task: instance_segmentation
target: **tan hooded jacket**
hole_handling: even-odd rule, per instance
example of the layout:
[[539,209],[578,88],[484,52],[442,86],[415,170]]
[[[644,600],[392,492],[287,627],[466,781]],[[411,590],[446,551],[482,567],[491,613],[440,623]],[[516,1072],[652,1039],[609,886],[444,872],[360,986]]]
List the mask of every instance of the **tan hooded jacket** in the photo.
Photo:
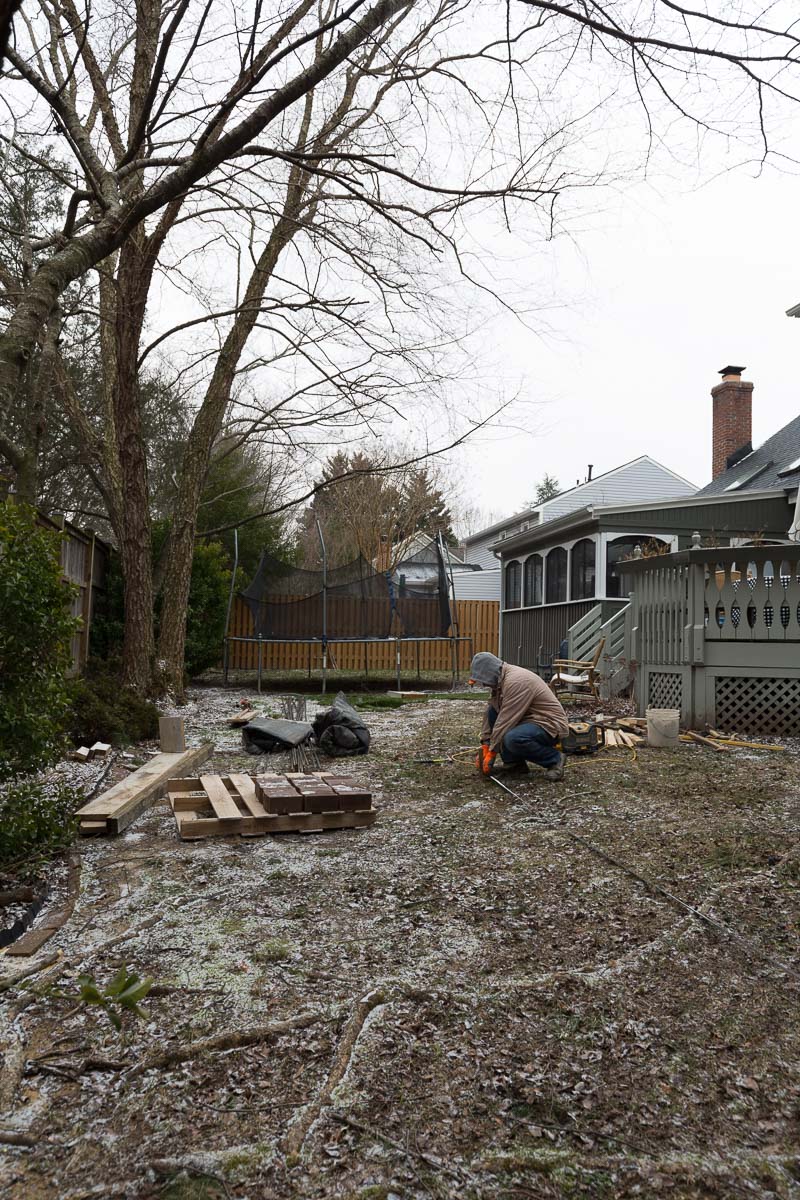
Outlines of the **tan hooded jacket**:
[[484,718],[480,740],[488,743],[492,751],[498,752],[506,733],[522,723],[532,722],[540,726],[557,739],[568,734],[568,720],[562,705],[539,676],[525,668],[503,663],[497,687],[492,689],[489,705],[495,708],[498,714],[493,730],[489,729],[488,706]]

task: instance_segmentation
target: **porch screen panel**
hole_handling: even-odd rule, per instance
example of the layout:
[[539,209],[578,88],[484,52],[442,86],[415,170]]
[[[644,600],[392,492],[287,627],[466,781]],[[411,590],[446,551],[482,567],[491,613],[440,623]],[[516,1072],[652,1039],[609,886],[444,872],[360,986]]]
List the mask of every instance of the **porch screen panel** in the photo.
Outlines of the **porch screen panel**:
[[521,564],[517,561],[512,561],[506,565],[505,584],[505,608],[516,608],[520,607],[521,601]]
[[543,559],[541,555],[533,554],[525,560],[523,571],[523,605],[528,606],[538,606],[542,604]]
[[583,539],[573,546],[571,557],[571,583],[570,600],[576,600],[591,598],[595,597],[595,542],[590,539]]
[[567,551],[561,547],[556,547],[548,553],[546,561],[547,568],[546,573],[546,603],[561,603],[567,600]]
[[638,536],[620,536],[607,544],[606,585],[605,596],[616,598],[624,595],[622,576],[624,572],[624,560],[634,557],[637,547],[647,555],[664,552],[669,549],[669,544],[658,537]]

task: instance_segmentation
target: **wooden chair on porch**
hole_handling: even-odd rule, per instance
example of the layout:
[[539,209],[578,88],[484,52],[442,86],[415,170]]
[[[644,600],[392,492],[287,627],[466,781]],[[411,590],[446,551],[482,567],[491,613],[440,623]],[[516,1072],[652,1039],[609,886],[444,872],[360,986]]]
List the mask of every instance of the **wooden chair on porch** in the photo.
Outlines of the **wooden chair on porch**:
[[596,700],[600,700],[598,687],[599,677],[598,666],[605,644],[604,636],[599,642],[591,660],[553,659],[553,673],[549,685],[555,696],[560,692],[588,693]]

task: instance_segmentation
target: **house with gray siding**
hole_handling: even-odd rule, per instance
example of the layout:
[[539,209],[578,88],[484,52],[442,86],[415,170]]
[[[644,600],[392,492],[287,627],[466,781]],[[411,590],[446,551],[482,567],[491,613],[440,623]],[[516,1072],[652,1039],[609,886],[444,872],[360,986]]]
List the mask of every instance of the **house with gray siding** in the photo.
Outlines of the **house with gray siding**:
[[[668,675],[673,688],[680,675],[644,661],[658,629],[664,629],[666,618],[658,605],[689,562],[702,559],[704,583],[698,590],[704,639],[725,626],[729,656],[734,642],[748,640],[751,649],[735,653],[762,656],[761,685],[767,688],[777,647],[761,655],[754,632],[768,630],[772,642],[781,640],[793,661],[785,669],[796,672],[800,689],[800,615],[782,595],[778,607],[771,595],[779,580],[782,591],[798,586],[793,564],[800,553],[800,415],[754,450],[751,438],[752,383],[741,379],[743,368],[730,366],[721,369],[722,381],[712,389],[712,481],[692,495],[642,503],[593,503],[494,544],[502,563],[501,655],[508,661],[540,669],[567,638],[570,657],[583,657],[605,636],[609,675],[622,660],[638,664],[642,686],[656,689],[644,701],[657,704],[671,699],[660,686]],[[763,619],[745,602],[726,607],[711,600],[718,576],[734,595],[745,576],[751,589],[763,588],[767,599]],[[672,599],[684,611],[670,635],[676,646],[688,624],[688,595]],[[794,547],[793,551],[778,558],[770,546]],[[641,617],[650,632],[642,641],[639,621]],[[709,567],[718,554],[719,570]],[[673,653],[662,645],[657,654]],[[702,712],[709,713],[707,697]]]
[[[503,543],[525,534],[538,532],[542,527],[587,507],[617,502],[628,503],[689,495],[696,490],[696,486],[647,455],[641,457],[592,478],[591,469],[586,480],[546,501],[494,524],[465,539],[466,555],[469,561],[489,570],[497,569]],[[495,577],[496,590],[490,598],[501,599],[500,574]]]

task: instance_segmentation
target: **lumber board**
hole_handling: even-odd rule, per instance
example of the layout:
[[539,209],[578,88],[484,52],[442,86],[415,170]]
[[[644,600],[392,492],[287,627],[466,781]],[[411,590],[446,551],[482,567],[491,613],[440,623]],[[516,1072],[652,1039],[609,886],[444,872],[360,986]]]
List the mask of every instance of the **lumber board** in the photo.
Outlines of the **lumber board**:
[[172,716],[161,716],[159,720],[159,730],[160,750],[165,753],[181,753],[186,751],[184,717]]
[[230,774],[229,779],[250,814],[255,817],[259,817],[268,815],[266,810],[256,795],[254,780],[250,776],[242,774]]
[[91,825],[100,820],[106,820],[108,833],[120,833],[161,795],[171,777],[201,764],[209,757],[214,745],[207,743],[188,750],[181,754],[158,754],[148,763],[81,808],[76,815],[81,825],[86,820]]
[[681,740],[685,739],[709,747],[718,752],[727,752],[727,747],[719,744],[704,736],[692,731],[687,731]]
[[216,818],[223,821],[240,821],[243,815],[233,797],[220,776],[201,776],[200,781],[202,787],[205,791]]
[[[373,809],[349,812],[303,813],[246,818],[241,821],[241,832],[247,836],[266,835],[283,832],[321,832],[327,830],[370,826],[377,816]],[[181,839],[195,839],[213,836],[224,836],[239,831],[236,823],[210,818],[189,819],[188,814],[182,814],[178,824],[178,831]]]
[[249,709],[228,718],[228,725],[231,727],[237,727],[248,723],[259,715],[256,709]]

